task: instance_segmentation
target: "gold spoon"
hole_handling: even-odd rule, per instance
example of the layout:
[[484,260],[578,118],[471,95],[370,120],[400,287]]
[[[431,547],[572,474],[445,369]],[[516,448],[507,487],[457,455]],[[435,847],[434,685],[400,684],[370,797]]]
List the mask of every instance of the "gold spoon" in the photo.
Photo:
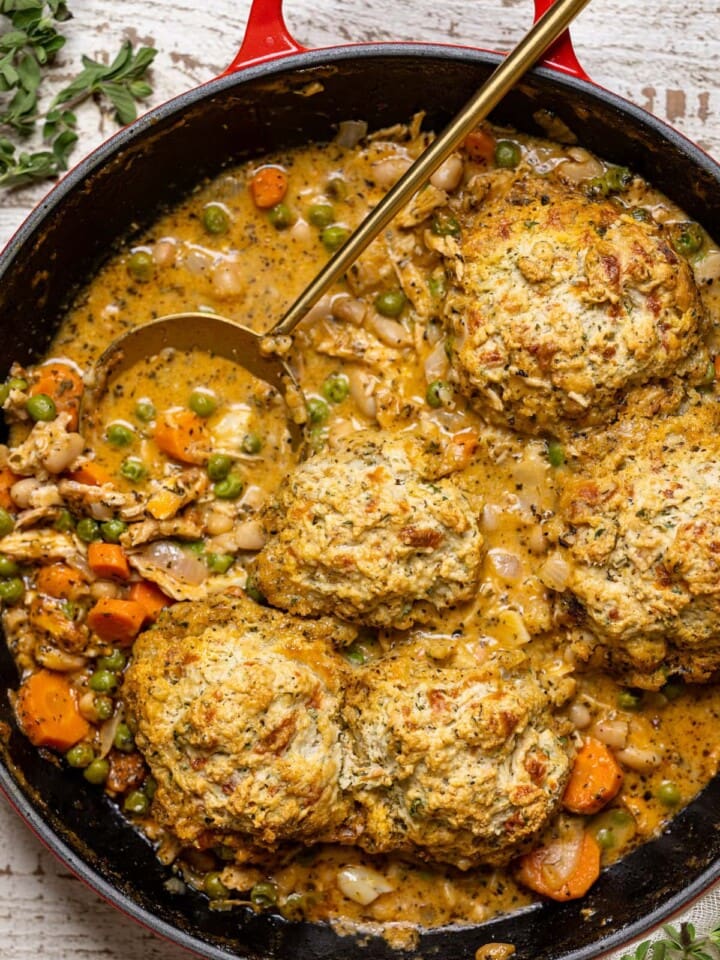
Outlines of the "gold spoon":
[[[263,335],[215,314],[193,312],[173,314],[132,329],[113,341],[99,359],[90,388],[83,403],[83,411],[91,411],[111,380],[141,360],[168,348],[182,350],[201,349],[232,360],[285,395],[292,386],[295,397],[302,397],[291,370],[274,348],[279,338],[288,336],[331,285],[341,278],[350,266],[440,165],[464,139],[490,112],[568,26],[590,0],[556,0],[494,71],[485,83],[427,149],[422,153],[326,264],[275,325]],[[302,441],[301,431],[290,417],[289,421],[294,447]]]

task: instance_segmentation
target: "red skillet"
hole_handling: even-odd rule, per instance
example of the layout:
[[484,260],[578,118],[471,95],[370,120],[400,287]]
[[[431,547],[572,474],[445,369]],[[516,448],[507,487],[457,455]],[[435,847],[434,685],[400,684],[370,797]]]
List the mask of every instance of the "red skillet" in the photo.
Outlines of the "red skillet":
[[[152,220],[157,210],[190,190],[203,177],[215,174],[225,165],[312,140],[330,140],[340,120],[365,119],[372,129],[405,120],[423,108],[432,127],[439,130],[471,95],[499,60],[499,55],[467,48],[425,44],[371,44],[306,51],[287,32],[279,0],[255,0],[241,51],[224,75],[163,105],[116,135],[68,174],[23,225],[0,257],[0,348],[6,361],[32,362],[42,354],[73,294],[118,240]],[[161,935],[208,958],[260,960],[389,960],[398,956],[382,939],[341,937],[321,924],[290,924],[275,916],[211,912],[203,895],[169,893],[167,879],[150,846],[126,824],[106,798],[74,773],[45,759],[16,729],[6,691],[17,686],[17,674],[8,652],[0,646],[0,787],[29,825],[68,866],[108,900]],[[605,872],[585,900],[566,904],[542,903],[473,928],[450,927],[423,933],[412,956],[426,960],[473,960],[477,947],[488,941],[512,942],[519,960],[589,960],[638,935],[684,907],[720,877],[720,831],[716,828],[720,780],[715,780],[660,836]],[[555,112],[588,148],[647,177],[715,235],[720,237],[720,167],[693,144],[656,118],[588,81],[567,38],[555,46],[548,66],[534,70],[505,101],[494,116],[530,133],[540,131],[532,116],[541,108]],[[538,14],[550,0],[536,0]]]

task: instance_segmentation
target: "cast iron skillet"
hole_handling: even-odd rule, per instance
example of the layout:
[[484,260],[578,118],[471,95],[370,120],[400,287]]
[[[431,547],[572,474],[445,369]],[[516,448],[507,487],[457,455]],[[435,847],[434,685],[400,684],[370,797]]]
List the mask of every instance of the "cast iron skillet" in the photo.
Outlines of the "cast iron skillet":
[[[422,108],[435,129],[446,123],[500,59],[492,53],[450,46],[378,44],[305,52],[286,31],[279,0],[254,0],[245,43],[226,74],[156,109],[111,139],[69,174],[26,221],[0,258],[0,353],[4,374],[12,359],[29,363],[41,357],[67,306],[82,283],[110,253],[114,243],[151,221],[160,207],[182,196],[203,177],[215,175],[223,166],[308,141],[331,139],[340,120],[363,119],[375,128],[406,120]],[[380,960],[398,957],[382,939],[342,937],[323,924],[288,923],[275,916],[211,912],[203,895],[169,893],[168,874],[158,863],[150,845],[130,828],[103,794],[35,748],[17,731],[6,692],[19,681],[10,654],[0,645],[0,787],[31,828],[77,874],[111,903],[163,936],[208,958],[259,960]],[[412,957],[472,960],[478,946],[489,941],[513,942],[519,960],[589,960],[636,936],[686,906],[720,876],[720,780],[716,779],[660,836],[605,872],[586,899],[565,904],[543,903],[471,928],[448,927],[423,933]],[[588,148],[645,176],[720,238],[720,167],[695,146],[654,117],[586,80],[566,38],[556,49],[553,67],[535,69],[494,116],[530,133],[541,132],[532,117],[541,107],[556,112]],[[535,0],[538,15],[551,0]]]

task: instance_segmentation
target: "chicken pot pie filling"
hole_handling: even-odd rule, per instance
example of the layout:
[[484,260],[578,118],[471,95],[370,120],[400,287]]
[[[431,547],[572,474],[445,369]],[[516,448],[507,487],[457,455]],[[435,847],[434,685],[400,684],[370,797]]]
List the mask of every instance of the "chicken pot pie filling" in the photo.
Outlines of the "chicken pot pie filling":
[[118,250],[79,296],[42,364],[14,367],[0,390],[9,431],[0,474],[0,594],[5,635],[22,677],[13,702],[24,733],[110,795],[176,870],[167,883],[198,888],[219,908],[278,911],[288,919],[328,920],[343,930],[381,929],[398,945],[409,945],[418,928],[482,921],[543,895],[560,901],[584,895],[603,867],[655,834],[717,772],[718,671],[716,334],[720,251],[701,228],[629,170],[605,164],[585,150],[487,125],[475,131],[299,326],[288,355],[307,399],[306,457],[292,450],[282,398],[228,360],[196,351],[163,351],[116,380],[98,408],[79,416],[81,399],[101,350],[124,330],[166,313],[212,311],[264,331],[432,137],[414,122],[368,135],[363,124],[343,124],[335,141],[256,161],[220,175]]

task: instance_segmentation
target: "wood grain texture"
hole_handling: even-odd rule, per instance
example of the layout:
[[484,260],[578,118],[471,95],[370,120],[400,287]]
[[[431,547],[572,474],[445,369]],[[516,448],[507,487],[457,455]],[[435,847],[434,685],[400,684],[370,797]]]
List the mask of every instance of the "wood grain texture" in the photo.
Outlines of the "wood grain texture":
[[[628,4],[621,0],[595,0],[581,16],[573,32],[579,58],[594,80],[667,120],[714,155],[720,157],[720,74],[716,68],[720,45],[720,17],[717,0],[692,0],[688,3]],[[159,941],[105,904],[66,871],[25,828],[12,810],[0,799],[0,959],[5,960],[179,960],[190,955],[179,948]],[[59,86],[70,77],[82,52],[101,59],[111,57],[124,37],[159,49],[154,75],[155,90],[148,108],[213,77],[229,63],[242,36],[250,0],[215,0],[210,4],[187,0],[123,0],[69,0],[76,19],[64,27],[70,38],[58,74]],[[443,4],[418,0],[287,0],[285,11],[289,27],[300,43],[310,46],[395,39],[443,42],[505,50],[517,40],[530,19],[531,0],[447,0]],[[46,191],[40,187],[0,195],[0,247]],[[114,130],[113,123],[90,107],[81,109],[79,147],[73,158],[77,161]]]

